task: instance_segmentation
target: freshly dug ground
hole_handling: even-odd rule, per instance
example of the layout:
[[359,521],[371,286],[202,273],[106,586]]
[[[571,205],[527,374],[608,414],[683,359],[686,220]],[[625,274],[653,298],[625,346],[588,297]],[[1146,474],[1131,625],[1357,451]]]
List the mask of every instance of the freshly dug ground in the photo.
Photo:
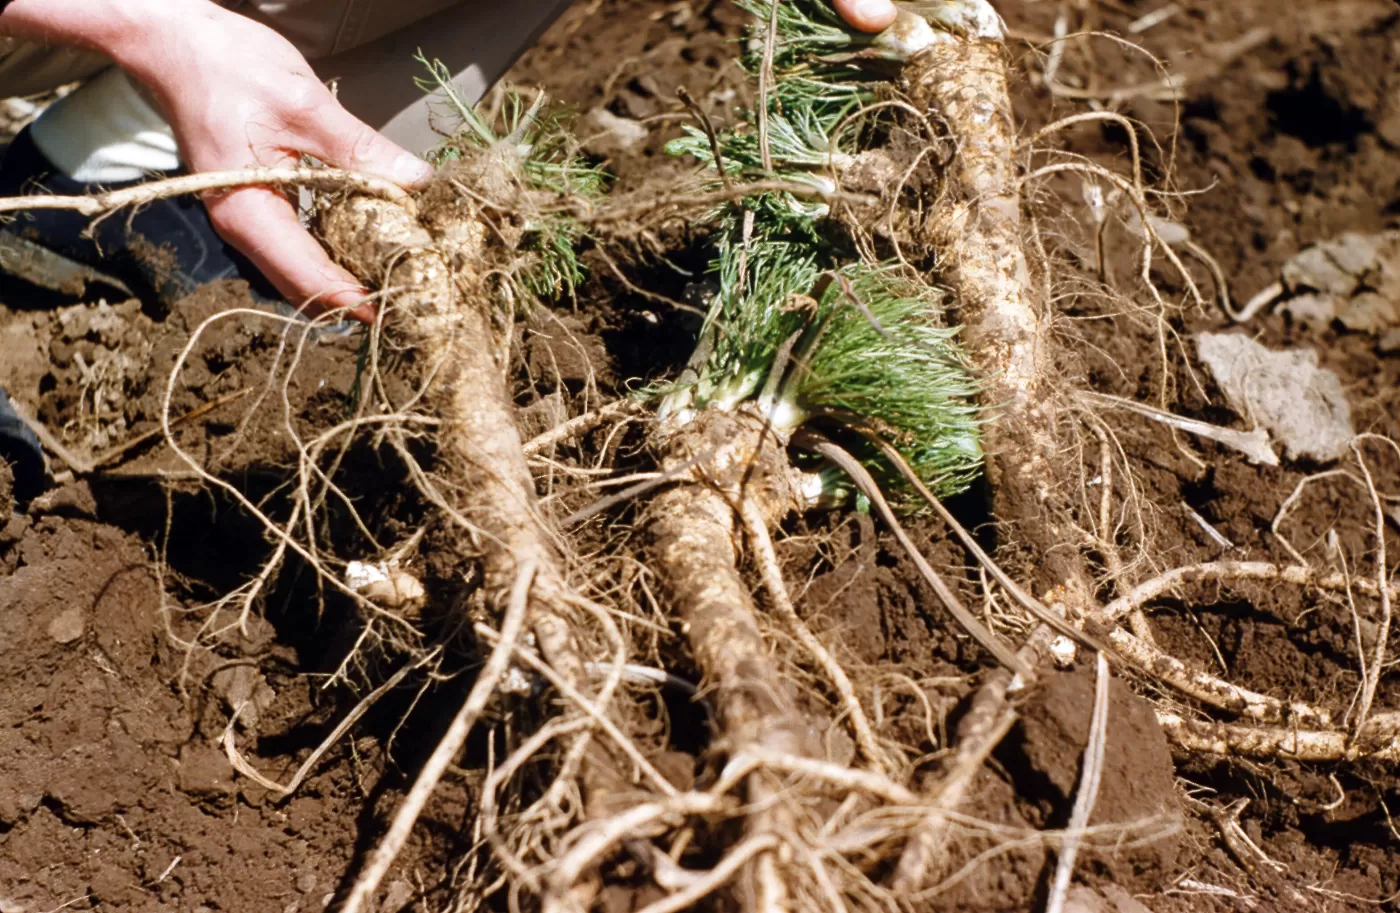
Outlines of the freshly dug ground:
[[[246,618],[224,612],[210,631],[211,603],[257,573],[273,547],[250,511],[198,480],[161,440],[148,440],[0,522],[0,913],[58,910],[322,911],[346,888],[468,683],[468,674],[425,691],[411,678],[323,756],[294,795],[284,800],[230,766],[226,742],[267,778],[284,783],[363,693],[405,662],[364,652],[349,676],[335,676],[364,626],[348,602],[326,593],[292,560]],[[1388,0],[1182,2],[1133,40],[1162,63],[1105,39],[1075,38],[1057,62],[1058,95],[1041,78],[1061,4],[1008,0],[996,4],[1011,26],[1017,114],[1029,132],[1083,107],[1071,94],[1086,89],[1140,122],[1148,180],[1175,192],[1173,215],[1217,261],[1237,303],[1268,285],[1301,247],[1342,233],[1400,227],[1400,9]],[[1105,780],[1094,824],[1139,825],[1140,844],[1095,846],[1081,856],[1080,875],[1119,911],[1376,910],[1400,893],[1399,778],[1390,765],[1265,763],[1171,753],[1144,698],[1163,696],[1128,678],[1115,683]],[[745,17],[729,3],[585,0],[554,25],[511,75],[579,111],[579,135],[628,190],[670,188],[690,167],[660,151],[685,117],[679,87],[721,119],[747,87],[731,56]],[[808,624],[850,664],[891,683],[880,720],[887,733],[936,751],[987,658],[948,621],[913,568],[865,516],[798,520],[778,546]],[[163,315],[131,302],[64,302],[9,284],[0,305],[0,383],[80,455],[105,452],[158,427],[169,370],[197,327],[247,298],[237,285],[205,288]],[[174,419],[212,403],[174,431],[181,448],[271,516],[285,516],[300,442],[353,413],[359,336],[322,333],[305,342],[278,320],[242,316],[210,323],[195,342],[170,407]],[[577,303],[523,326],[517,372],[526,438],[579,405],[622,396],[640,380],[675,374],[692,347],[698,318],[686,307],[706,258],[703,234],[678,221],[621,255],[591,251]],[[1136,249],[1122,224],[1105,232],[1106,271],[1127,298],[1095,294],[1094,236],[1080,178],[1040,184],[1032,206],[1054,275],[1064,383],[1149,403],[1216,424],[1246,429],[1195,357],[1194,333],[1231,326],[1220,310],[1186,305],[1159,316],[1133,282]],[[1138,489],[1123,548],[1133,582],[1174,566],[1229,558],[1290,562],[1270,524],[1313,464],[1252,465],[1237,453],[1121,411],[1104,413]],[[1344,707],[1358,684],[1352,616],[1345,602],[1279,584],[1229,584],[1149,605],[1157,645],[1178,658],[1270,695]],[[1073,798],[1094,687],[1089,665],[1051,675],[982,776],[970,812],[1012,827],[1063,827]],[[1356,429],[1400,439],[1400,341],[1267,312],[1244,329],[1269,348],[1310,347],[1341,380]],[[444,781],[389,880],[383,911],[453,909],[457,861],[470,851],[474,773]],[[1333,477],[1308,487],[1280,529],[1310,562],[1371,562],[1372,504],[1349,480]],[[346,498],[384,544],[412,533],[421,514],[396,455],[366,437],[345,454]],[[1026,910],[1044,888],[1046,851],[1022,845],[990,857],[929,904],[930,909]],[[1128,133],[1091,122],[1061,134],[1062,148],[1121,172],[1128,168]],[[701,766],[703,715],[672,707],[672,765],[683,780]],[[933,524],[922,532],[931,558],[977,600],[972,560]],[[1160,3],[1101,3],[1079,26],[1121,32]],[[1400,491],[1400,456],[1368,446],[1367,463],[1382,492]],[[1239,828],[1276,866],[1221,835],[1224,811],[1243,799]],[[986,530],[1016,576],[1034,582],[1033,568],[1017,565],[1014,529]],[[332,499],[318,533],[325,553],[350,540]],[[613,911],[647,903],[646,893],[613,886],[599,900]],[[953,505],[971,525],[986,521],[985,492],[974,490]],[[1097,504],[1099,443],[1085,441],[1086,494]],[[1171,302],[1185,300],[1180,276],[1159,263],[1153,278]],[[1186,80],[1180,101],[1149,90],[1165,71]],[[1383,676],[1375,706],[1400,709],[1400,687]],[[1391,556],[1400,554],[1400,511],[1387,531]],[[1196,281],[1210,294],[1211,274],[1190,259]],[[989,848],[969,840],[966,860]]]

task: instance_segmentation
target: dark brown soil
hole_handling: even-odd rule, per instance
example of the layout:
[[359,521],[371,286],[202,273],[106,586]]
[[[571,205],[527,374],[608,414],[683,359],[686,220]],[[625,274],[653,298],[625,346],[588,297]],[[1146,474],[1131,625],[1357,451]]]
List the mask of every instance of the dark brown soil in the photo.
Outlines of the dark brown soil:
[[[156,439],[114,457],[103,475],[53,493],[16,515],[0,472],[0,866],[0,913],[56,910],[322,911],[374,842],[442,716],[430,698],[390,743],[413,694],[379,710],[325,755],[293,798],[280,801],[231,766],[220,742],[234,706],[246,704],[232,742],[265,777],[285,782],[361,692],[325,683],[347,653],[361,622],[291,562],[245,622],[189,650],[215,600],[255,575],[271,546],[247,507],[194,481],[190,465]],[[1172,213],[1219,262],[1237,303],[1273,281],[1285,259],[1315,240],[1400,225],[1400,9],[1387,0],[1188,2],[1136,39],[1172,72],[1192,76],[1179,103],[1134,97],[1120,107],[1141,123],[1148,177],[1177,191]],[[1165,695],[1133,675],[1114,681],[1106,776],[1093,824],[1123,826],[1085,849],[1078,871],[1087,885],[1122,885],[1151,911],[1383,910],[1400,887],[1390,809],[1400,808],[1400,778],[1382,764],[1314,765],[1171,755],[1147,702]],[[172,420],[214,403],[175,431],[185,453],[273,516],[284,516],[298,443],[354,413],[358,335],[304,335],[271,318],[211,319],[246,298],[229,286],[204,289],[157,322],[134,304],[82,303],[51,312],[19,298],[0,305],[0,382],[80,454],[106,453],[159,426],[168,372],[201,325],[170,403]],[[878,692],[885,733],[931,753],[946,745],[984,656],[948,622],[927,587],[866,517],[798,519],[779,546],[809,624]],[[670,186],[687,168],[660,151],[684,115],[678,86],[721,117],[746,86],[729,58],[744,15],[729,3],[590,0],[573,7],[516,66],[514,81],[542,85],[593,124],[599,108],[651,131],[633,146],[605,137],[590,143],[629,188]],[[1078,176],[1037,186],[1035,209],[1055,275],[1065,380],[1219,424],[1245,427],[1198,365],[1191,335],[1230,326],[1219,309],[1190,305],[1182,279],[1159,257],[1152,276],[1171,305],[1160,321],[1139,283],[1128,230],[1114,225],[1105,241],[1116,300],[1096,288],[1093,236]],[[1143,508],[1125,513],[1118,542],[1135,582],[1169,567],[1224,558],[1291,561],[1271,526],[1284,500],[1315,466],[1255,467],[1230,450],[1112,411],[1103,416],[1123,449],[1114,492]],[[522,405],[539,428],[582,400],[676,369],[691,347],[696,318],[637,290],[681,300],[706,256],[683,225],[658,240],[672,262],[640,255],[620,265],[624,284],[596,251],[575,313],[527,323],[521,346]],[[1353,615],[1344,601],[1269,583],[1202,586],[1148,607],[1159,645],[1182,660],[1266,693],[1347,708],[1358,684]],[[971,813],[1020,832],[1065,825],[1074,794],[1093,692],[1092,666],[1082,662],[1023,699],[1021,721],[983,774]],[[1243,329],[1271,348],[1311,346],[1342,381],[1358,428],[1400,439],[1400,359],[1367,334],[1296,324],[1270,311]],[[1308,488],[1281,530],[1309,560],[1373,575],[1372,506],[1354,482],[1331,477]],[[469,786],[449,780],[392,876],[384,910],[445,908],[449,863],[468,849]],[[996,853],[918,908],[1020,910],[1040,904],[1053,852],[1034,842]],[[1027,131],[1083,109],[1042,86],[1043,46],[1064,4],[1011,0],[997,4],[1018,36],[1017,109]],[[416,524],[399,460],[366,437],[347,450],[348,499],[387,543]],[[1070,43],[1058,78],[1097,91],[1161,78],[1150,59],[1101,38]],[[1126,166],[1129,136],[1116,125],[1082,124],[1063,133],[1061,147],[1121,172]],[[917,536],[973,606],[981,604],[969,556],[930,524]],[[1227,847],[1211,813],[1247,798],[1240,826],[1279,869]],[[1100,3],[1087,27],[1119,31],[1160,3]],[[1383,491],[1400,489],[1400,454],[1368,444],[1364,456]],[[323,530],[329,554],[365,552],[356,530],[332,515]],[[1098,441],[1087,440],[1085,490],[1097,505]],[[700,739],[673,710],[676,748],[695,754]],[[955,506],[972,523],[987,520],[976,491]],[[1378,707],[1400,707],[1394,676],[1382,678]],[[612,910],[645,900],[619,887],[604,897]],[[402,660],[376,658],[363,678],[379,681]],[[1223,53],[1251,29],[1269,30],[1241,53]],[[958,863],[994,847],[968,835]],[[1190,517],[1190,508],[1232,544],[1224,547]],[[1188,260],[1201,288],[1212,289],[1210,273]],[[677,779],[695,776],[678,751]]]

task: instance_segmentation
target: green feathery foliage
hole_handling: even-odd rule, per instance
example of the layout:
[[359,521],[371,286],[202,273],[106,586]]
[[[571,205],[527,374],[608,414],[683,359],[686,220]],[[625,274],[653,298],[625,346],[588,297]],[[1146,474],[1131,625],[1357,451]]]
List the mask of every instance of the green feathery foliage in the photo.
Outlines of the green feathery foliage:
[[[790,431],[811,420],[873,430],[897,447],[924,482],[943,495],[963,489],[979,470],[977,390],[957,345],[957,330],[941,325],[942,294],[903,276],[894,265],[861,262],[855,251],[842,250],[824,222],[827,208],[785,193],[754,194],[717,212],[720,240],[712,271],[720,283],[701,335],[706,356],[696,378],[668,395],[663,415],[690,409],[734,409],[742,402],[755,400],[780,430]],[[726,175],[739,178],[777,177],[831,191],[840,175],[879,134],[880,122],[861,112],[875,97],[875,76],[853,53],[879,42],[847,30],[824,0],[785,0],[778,5],[777,34],[767,112],[770,172],[764,172],[757,112],[740,110],[735,126],[712,140],[695,127],[667,147],[671,153],[691,155],[715,170],[715,144]],[[772,0],[739,0],[757,18],[740,63],[757,81]],[[872,447],[858,453],[895,494],[906,494],[905,487]],[[746,213],[753,214],[747,240],[741,227]]]
[[[495,155],[504,167],[513,168],[527,191],[563,197],[599,197],[605,192],[607,173],[587,162],[569,130],[567,112],[548,108],[544,94],[538,94],[530,101],[517,91],[506,90],[501,111],[493,122],[459,96],[449,69],[439,61],[426,59],[420,52],[416,59],[425,66],[429,75],[417,81],[420,89],[436,98],[434,127],[445,137],[428,155],[428,160],[436,166],[483,151]],[[576,219],[557,213],[527,214],[522,252],[532,255],[517,277],[526,289],[540,298],[566,292],[571,295],[583,276],[576,248],[586,233]]]
[[[976,475],[981,457],[977,432],[976,389],[956,344],[957,330],[937,324],[938,309],[929,289],[902,278],[894,265],[851,264],[836,270],[823,269],[824,254],[800,237],[750,239],[743,257],[734,238],[723,241],[716,262],[720,284],[705,325],[714,340],[703,370],[693,384],[672,394],[671,412],[678,406],[732,410],[744,401],[758,398],[779,429],[791,430],[814,418],[869,427],[898,447],[921,478],[940,494],[959,491]],[[904,487],[870,451],[872,467],[899,491]]]
[[[835,191],[840,174],[855,161],[862,132],[870,130],[870,123],[851,117],[874,98],[870,74],[855,64],[822,60],[816,53],[847,48],[860,37],[843,26],[830,8],[808,3],[779,3],[778,41],[774,59],[775,80],[768,97],[768,148],[772,171],[764,171],[758,111],[739,109],[735,126],[718,137],[719,155],[726,174],[743,179],[774,177],[828,192]],[[805,226],[828,213],[827,205],[783,193],[750,198],[745,205],[777,220],[793,220]],[[756,82],[763,62],[762,41],[772,4],[758,0],[739,3],[759,20],[739,63]],[[713,168],[716,154],[707,134],[694,126],[685,126],[685,135],[667,144],[669,154],[690,155]]]
[[[778,3],[776,39],[772,55],[775,74],[806,65],[814,60],[840,55],[868,42],[869,38],[847,26],[830,3],[787,0]],[[764,43],[775,0],[738,0],[738,6],[755,18],[740,63],[751,74],[758,74],[764,55]]]
[[743,254],[732,237],[721,242],[720,254],[716,260],[719,286],[702,332],[710,335],[714,345],[689,400],[694,407],[730,410],[759,393],[765,384],[782,345],[795,333],[800,333],[812,316],[808,297],[822,273],[818,254],[804,239],[770,238],[751,240]]
[[802,415],[868,424],[900,450],[920,478],[939,494],[961,491],[977,474],[982,457],[978,439],[979,411],[974,401],[977,389],[957,344],[958,329],[941,326],[935,320],[939,311],[929,289],[902,278],[895,265],[857,264],[843,268],[824,294],[819,313],[825,324],[815,327],[810,354],[797,358],[789,380],[791,399]]

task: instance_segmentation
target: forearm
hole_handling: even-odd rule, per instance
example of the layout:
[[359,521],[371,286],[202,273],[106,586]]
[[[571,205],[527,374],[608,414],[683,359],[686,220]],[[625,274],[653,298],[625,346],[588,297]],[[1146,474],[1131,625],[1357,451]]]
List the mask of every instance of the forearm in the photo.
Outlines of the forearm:
[[11,0],[6,4],[0,4],[0,35],[100,52],[129,69],[139,69],[151,57],[150,49],[159,43],[158,34],[163,31],[185,29],[225,12],[211,0]]

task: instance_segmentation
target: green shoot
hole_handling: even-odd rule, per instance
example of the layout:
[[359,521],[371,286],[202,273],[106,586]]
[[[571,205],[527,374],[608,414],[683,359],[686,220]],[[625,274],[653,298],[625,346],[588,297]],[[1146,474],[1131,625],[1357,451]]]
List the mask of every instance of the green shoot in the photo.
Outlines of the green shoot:
[[[419,88],[437,98],[435,128],[446,137],[427,157],[437,166],[485,152],[509,175],[515,175],[522,189],[532,196],[598,197],[606,190],[607,174],[585,160],[570,132],[565,114],[547,107],[545,95],[538,93],[530,100],[517,90],[505,89],[500,114],[491,121],[461,97],[452,82],[452,72],[439,61],[427,59],[420,51],[416,59],[425,66],[429,76],[418,79]],[[544,297],[565,292],[571,295],[583,276],[576,249],[586,232],[574,218],[556,213],[539,213],[528,217],[520,249],[530,257],[516,278],[534,296]]]
[[[777,4],[777,38],[772,59],[776,72],[832,53],[845,51],[868,41],[868,37],[846,26],[830,4],[808,0],[789,0]],[[738,5],[755,18],[755,24],[750,33],[752,38],[740,63],[751,73],[757,74],[763,57],[762,40],[766,33],[775,0],[739,0]]]
[[[751,195],[717,212],[721,241],[712,269],[719,281],[695,360],[704,360],[693,380],[664,397],[661,415],[681,419],[694,409],[734,410],[746,403],[760,410],[780,433],[788,434],[809,421],[875,432],[898,449],[923,482],[941,495],[959,491],[976,475],[982,456],[978,439],[977,388],[957,347],[957,331],[941,325],[940,293],[903,277],[895,266],[867,263],[837,246],[841,233],[827,230],[827,208],[782,192]],[[671,153],[691,155],[712,169],[743,178],[776,177],[830,191],[893,112],[864,116],[861,110],[876,99],[867,64],[889,56],[879,40],[851,32],[823,0],[739,0],[757,18],[742,64],[754,79],[762,67],[768,19],[777,1],[777,35],[766,115],[767,172],[757,111],[739,111],[735,127],[717,136],[718,155],[707,134],[693,127],[667,147]],[[907,486],[872,446],[856,452],[891,491],[903,494]],[[840,498],[850,490],[831,467],[818,467],[811,477],[822,486],[822,499]],[[921,15],[944,17],[980,0],[925,0]]]
[[[956,330],[937,325],[938,306],[925,288],[901,278],[894,267],[857,264],[834,271],[823,270],[823,253],[800,237],[752,237],[747,246],[731,238],[722,243],[716,264],[720,285],[704,329],[714,337],[711,350],[694,384],[671,392],[662,413],[675,414],[685,408],[733,410],[746,401],[757,400],[777,430],[787,434],[808,421],[823,419],[873,428],[895,445],[930,487],[945,494],[961,489],[976,473],[981,454],[977,439],[978,412],[972,400],[977,390],[956,347]],[[897,475],[871,454],[872,470],[898,488]]]
[[[870,426],[902,452],[921,479],[938,493],[960,491],[976,474],[982,457],[978,439],[979,410],[973,402],[977,388],[956,345],[957,329],[937,325],[938,301],[929,299],[929,289],[901,278],[894,267],[862,264],[844,268],[828,287],[820,305],[825,325],[808,332],[822,334],[808,356],[796,358],[779,398],[799,415]],[[877,475],[896,478],[881,467]]]
[[811,291],[822,271],[815,252],[805,242],[785,240],[752,240],[746,245],[724,242],[717,262],[720,288],[711,305],[704,332],[713,333],[715,343],[694,391],[694,405],[729,410],[760,392],[783,342],[806,325],[810,315],[805,296]]

